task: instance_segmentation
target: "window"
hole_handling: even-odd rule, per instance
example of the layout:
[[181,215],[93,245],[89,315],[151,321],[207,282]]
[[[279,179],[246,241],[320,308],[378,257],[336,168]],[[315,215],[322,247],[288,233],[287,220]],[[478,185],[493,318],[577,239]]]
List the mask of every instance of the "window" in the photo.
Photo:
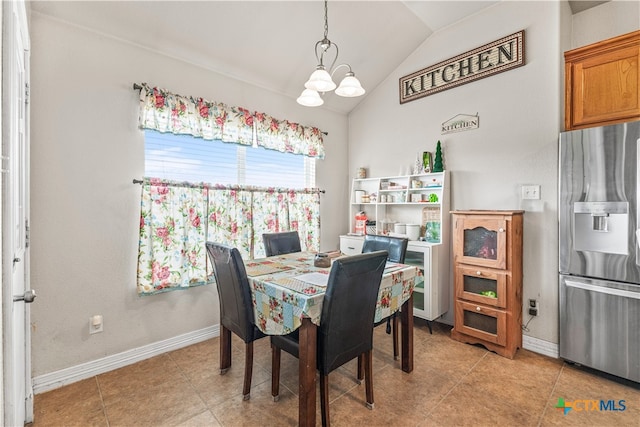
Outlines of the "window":
[[245,146],[232,143],[226,143],[218,140],[210,141],[188,135],[177,135],[149,130],[145,130],[145,176],[175,181],[202,182],[227,185],[243,185],[261,187],[277,187],[297,189],[315,187],[315,159],[306,156],[270,150],[254,146]]

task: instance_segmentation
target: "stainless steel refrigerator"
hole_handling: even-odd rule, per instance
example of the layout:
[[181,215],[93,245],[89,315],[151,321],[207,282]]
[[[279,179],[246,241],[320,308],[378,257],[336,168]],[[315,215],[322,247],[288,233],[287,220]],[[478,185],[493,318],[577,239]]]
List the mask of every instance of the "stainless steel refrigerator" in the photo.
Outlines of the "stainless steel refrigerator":
[[638,195],[640,184],[640,148],[640,121],[561,133],[559,141],[559,316],[559,352],[561,358],[640,383],[640,229]]

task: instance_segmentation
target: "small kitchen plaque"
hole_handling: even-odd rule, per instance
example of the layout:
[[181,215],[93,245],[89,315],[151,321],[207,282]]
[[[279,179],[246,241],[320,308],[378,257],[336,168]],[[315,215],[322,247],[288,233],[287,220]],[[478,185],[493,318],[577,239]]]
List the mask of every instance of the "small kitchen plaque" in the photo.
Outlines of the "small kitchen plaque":
[[441,134],[445,134],[464,131],[475,129],[479,128],[479,115],[473,115],[459,114],[441,124]]
[[399,79],[400,104],[408,102],[467,83],[518,67],[525,65],[524,44],[524,29],[518,32],[423,69],[410,74]]

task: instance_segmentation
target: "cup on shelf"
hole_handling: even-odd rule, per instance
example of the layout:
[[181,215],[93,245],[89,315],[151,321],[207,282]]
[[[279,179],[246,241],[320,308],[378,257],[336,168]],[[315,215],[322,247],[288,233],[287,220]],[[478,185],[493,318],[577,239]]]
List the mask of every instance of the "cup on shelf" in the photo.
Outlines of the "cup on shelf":
[[406,224],[406,233],[409,239],[412,240],[418,240],[420,236],[420,225],[418,224]]

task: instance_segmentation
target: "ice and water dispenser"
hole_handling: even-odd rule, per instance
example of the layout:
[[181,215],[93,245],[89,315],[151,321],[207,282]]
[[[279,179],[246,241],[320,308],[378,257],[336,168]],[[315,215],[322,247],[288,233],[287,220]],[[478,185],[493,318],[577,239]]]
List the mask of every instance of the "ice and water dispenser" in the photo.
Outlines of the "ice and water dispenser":
[[629,254],[628,240],[629,220],[629,202],[575,202],[573,210],[574,216],[574,228],[573,232],[574,250],[581,251],[590,251],[625,255]]

